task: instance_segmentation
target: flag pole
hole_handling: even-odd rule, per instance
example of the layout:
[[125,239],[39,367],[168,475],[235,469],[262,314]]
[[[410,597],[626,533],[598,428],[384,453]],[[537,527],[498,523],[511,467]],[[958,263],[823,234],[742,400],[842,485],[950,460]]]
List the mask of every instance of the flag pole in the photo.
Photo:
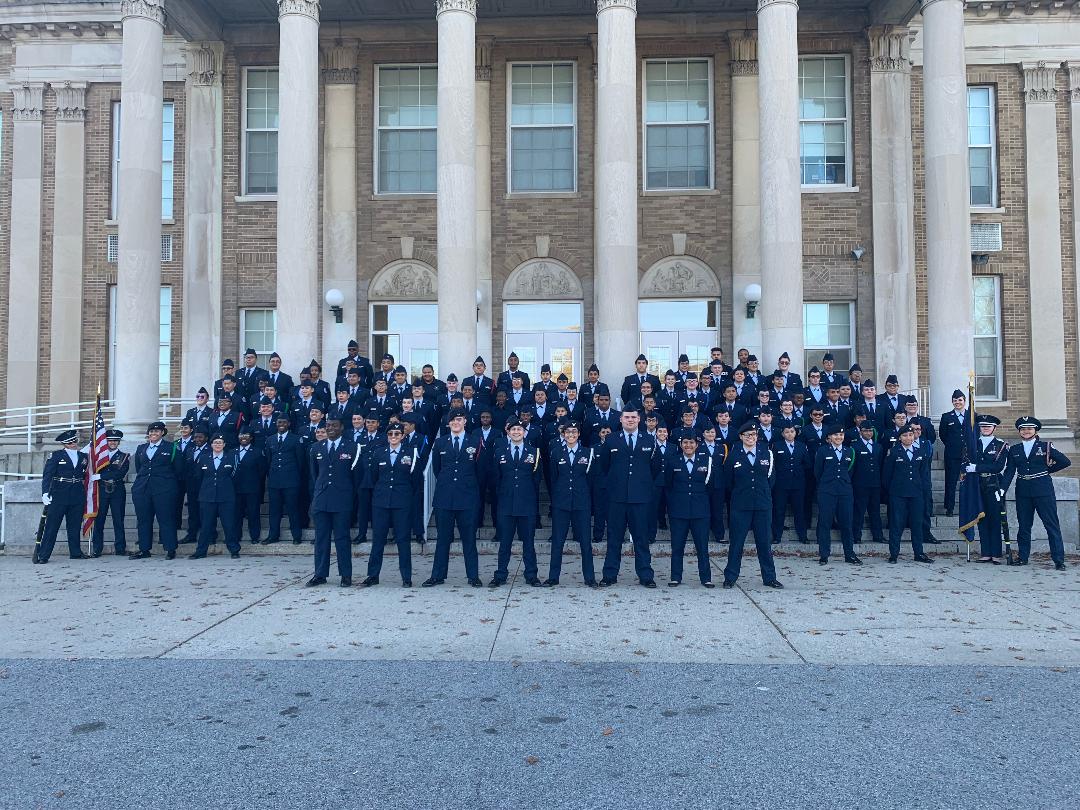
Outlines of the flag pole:
[[[968,394],[967,429],[974,437],[974,419],[975,413],[974,390],[974,385],[975,375],[973,370],[969,370],[968,375]],[[966,550],[966,562],[970,563],[971,546],[973,538],[974,532],[964,534]],[[965,462],[964,467],[971,463],[970,454],[966,451],[970,444],[970,439],[965,435]],[[962,471],[961,476],[967,476],[966,471]]]

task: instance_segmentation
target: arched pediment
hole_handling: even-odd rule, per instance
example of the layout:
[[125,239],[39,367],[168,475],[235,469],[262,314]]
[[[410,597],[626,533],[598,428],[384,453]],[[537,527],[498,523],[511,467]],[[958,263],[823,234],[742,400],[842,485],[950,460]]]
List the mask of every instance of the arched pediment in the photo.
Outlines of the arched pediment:
[[691,256],[675,256],[665,258],[655,263],[644,274],[639,283],[639,298],[700,297],[720,297],[720,286],[716,275],[710,267],[700,260]]
[[389,263],[376,274],[369,287],[368,298],[372,300],[390,300],[435,301],[437,297],[437,278],[435,269],[423,262],[413,259],[401,259]]
[[550,258],[535,258],[524,262],[511,273],[503,288],[503,300],[534,300],[538,299],[551,300],[582,300],[583,293],[580,281],[575,273],[568,266],[557,260]]

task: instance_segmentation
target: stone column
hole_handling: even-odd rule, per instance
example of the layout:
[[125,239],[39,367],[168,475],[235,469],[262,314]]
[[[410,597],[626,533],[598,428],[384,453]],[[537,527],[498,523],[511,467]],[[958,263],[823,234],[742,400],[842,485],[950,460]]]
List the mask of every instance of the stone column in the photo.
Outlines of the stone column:
[[741,31],[729,33],[732,113],[732,325],[733,345],[728,349],[731,357],[742,346],[759,355],[762,351],[761,318],[747,318],[744,290],[748,284],[761,284],[761,239],[758,66],[756,31]]
[[476,328],[477,353],[483,356],[490,368],[495,369],[497,365],[493,353],[492,252],[491,137],[490,99],[491,94],[493,37],[481,37],[477,39],[476,54],[476,157],[476,210],[477,288],[479,295],[479,310]]
[[438,375],[444,378],[448,373],[467,374],[476,355],[477,220],[476,169],[476,0],[436,0],[438,39],[437,230],[439,353]]
[[321,300],[318,283],[318,255],[319,49],[318,45],[320,5],[316,0],[279,0],[279,102],[276,299],[277,348],[287,371],[292,374],[318,356]]
[[338,289],[344,296],[342,324],[338,324],[327,306],[321,306],[323,355],[328,359],[344,354],[347,342],[356,336],[357,319],[357,204],[356,135],[357,44],[339,42],[323,50],[324,109],[323,158],[323,281],[321,302],[327,290]]
[[53,403],[77,402],[80,394],[84,209],[86,84],[65,83],[54,87],[56,116],[54,179],[52,281],[49,401]]
[[913,221],[913,152],[911,129],[910,31],[903,27],[884,26],[868,30],[870,52],[871,158],[874,294],[875,299],[876,379],[895,373],[904,389],[918,386],[918,374]]
[[159,358],[161,265],[161,222],[163,62],[164,0],[122,0],[123,34],[121,84],[121,129],[123,142],[119,160],[119,256],[116,297],[116,358],[115,381],[116,421],[124,431],[137,436],[158,416],[159,388],[158,374]]
[[42,117],[44,84],[35,83],[14,86],[12,172],[9,293],[8,298],[7,408],[31,406],[37,404],[37,387],[39,350],[42,213],[43,133]]
[[636,0],[597,0],[597,96],[595,172],[596,219],[594,284],[595,288],[594,316],[596,335],[596,361],[605,380],[613,383],[632,367],[639,350],[638,305],[638,240],[637,213],[638,191],[637,150],[639,134],[637,124]]
[[182,327],[182,396],[192,397],[197,389],[217,377],[221,356],[222,290],[222,180],[223,104],[221,76],[222,45],[218,43],[197,43],[189,46],[186,53],[188,66],[186,93],[185,153],[184,266]]
[[[1080,302],[1080,256],[1076,256],[1075,252],[1080,249],[1080,217],[1077,212],[1080,212],[1080,61],[1073,61],[1064,64],[1068,74],[1068,95],[1070,107],[1070,134],[1071,138],[1070,151],[1072,157],[1071,168],[1071,180],[1073,212],[1073,236],[1075,285],[1077,298]],[[1073,348],[1074,353],[1080,352],[1080,344]]]
[[951,408],[951,392],[957,388],[965,389],[974,364],[970,243],[970,199],[968,169],[967,101],[962,0],[922,0],[924,65],[924,137],[925,173],[930,402],[924,411],[936,415]]
[[1029,295],[1031,324],[1031,368],[1034,412],[1046,426],[1064,426],[1067,414],[1063,380],[1065,366],[1065,345],[1061,245],[1061,222],[1056,112],[1057,93],[1055,81],[1059,63],[1022,63],[1025,107],[1025,164],[1028,232]]
[[757,0],[759,84],[761,255],[762,299],[756,315],[761,321],[763,363],[769,369],[783,351],[789,352],[794,370],[801,370],[804,354],[800,151],[798,117],[798,58],[797,27],[798,5],[794,0]]

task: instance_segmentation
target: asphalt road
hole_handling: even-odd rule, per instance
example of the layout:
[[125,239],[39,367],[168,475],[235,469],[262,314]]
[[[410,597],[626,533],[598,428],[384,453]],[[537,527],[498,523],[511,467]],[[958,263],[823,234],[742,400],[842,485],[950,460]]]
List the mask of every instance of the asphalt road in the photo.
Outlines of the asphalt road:
[[1080,671],[1062,668],[953,667],[489,662],[146,660],[0,660],[0,808],[199,808],[320,807],[437,808],[715,808],[737,804],[751,808],[1076,808],[1078,789],[1077,693]]

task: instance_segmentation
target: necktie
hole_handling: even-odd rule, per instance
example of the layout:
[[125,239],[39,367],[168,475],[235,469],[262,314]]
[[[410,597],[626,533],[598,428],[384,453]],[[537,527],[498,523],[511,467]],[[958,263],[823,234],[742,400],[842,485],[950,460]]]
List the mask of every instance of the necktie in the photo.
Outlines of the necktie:
[[242,462],[246,454],[246,450],[242,448],[239,452],[239,460]]
[[754,464],[755,460],[755,453],[753,452],[749,452],[748,454],[747,452],[747,457],[748,461],[751,466]]
[[909,461],[913,461],[913,453],[909,448],[907,451],[907,457]]
[[869,406],[869,410],[871,415],[873,415],[875,410],[875,405],[871,402]]
[[842,452],[840,449],[836,449],[835,452],[837,460],[840,461],[842,460]]
[[575,456],[576,454],[574,450],[569,450],[568,453],[569,461],[570,465],[574,465]]
[[788,443],[788,447],[789,453],[793,454],[794,452],[794,445]]
[[639,378],[639,383],[643,382],[645,381],[645,377],[644,375],[640,375]]
[[520,447],[515,446],[514,451],[514,462],[517,463],[520,461]]
[[148,459],[152,459],[157,449],[157,445],[152,444],[147,447],[147,455]]
[[634,449],[634,438],[633,434],[627,434],[627,441],[629,448],[630,452],[632,453]]
[[280,434],[279,437],[279,444],[283,444],[284,442],[285,434]]
[[461,452],[460,451],[460,438],[455,436],[454,441],[454,449],[455,453]]
[[873,447],[872,442],[868,441],[866,442],[865,443],[867,448],[872,454],[873,450]]
[[330,448],[331,453],[332,453],[336,452],[337,448],[337,442],[335,441],[331,443]]
[[692,474],[693,464],[693,459],[688,457],[685,461],[686,467],[688,474]]
[[220,465],[221,457],[217,456],[214,457],[214,462],[215,470],[217,470],[218,469]]
[[391,451],[390,456],[390,462],[392,467],[395,464],[398,456],[398,451]]

